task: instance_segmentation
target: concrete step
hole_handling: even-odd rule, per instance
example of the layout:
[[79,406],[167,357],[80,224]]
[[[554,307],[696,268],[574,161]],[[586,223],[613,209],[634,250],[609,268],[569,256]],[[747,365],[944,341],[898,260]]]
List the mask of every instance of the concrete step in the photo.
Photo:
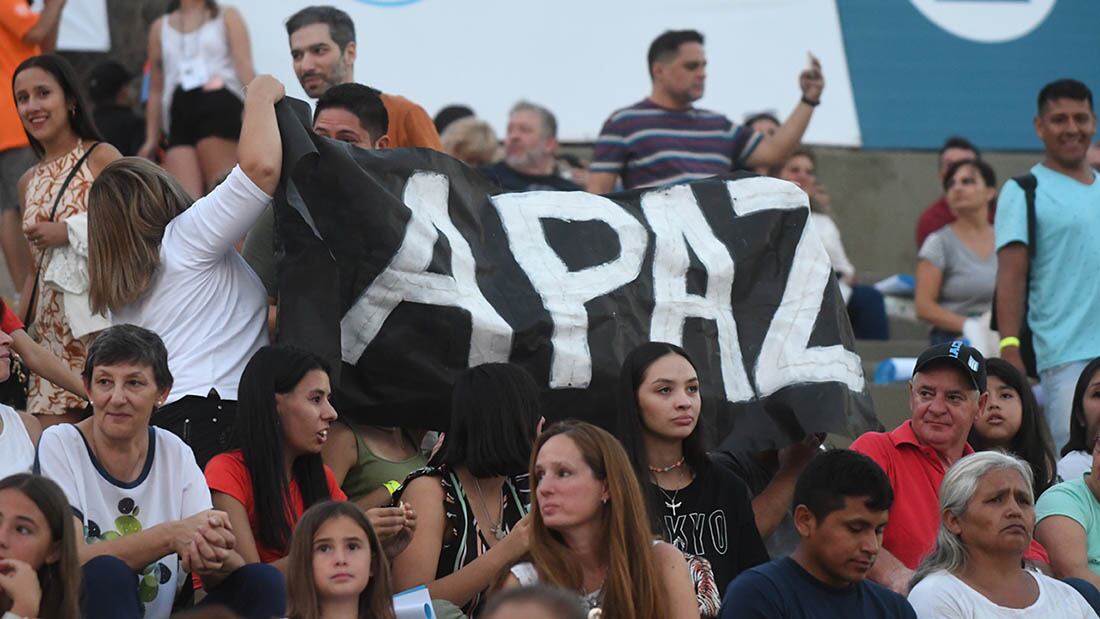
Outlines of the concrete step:
[[855,351],[865,363],[870,362],[876,365],[880,361],[892,357],[916,357],[929,346],[927,339],[895,339],[878,341],[874,340],[856,340],[855,345]]
[[929,326],[925,323],[895,316],[889,316],[888,320],[890,332],[890,336],[892,340],[922,340],[927,342]]
[[874,405],[876,415],[887,431],[894,429],[911,417],[908,401],[908,390],[907,383],[895,383],[886,385],[867,385]]

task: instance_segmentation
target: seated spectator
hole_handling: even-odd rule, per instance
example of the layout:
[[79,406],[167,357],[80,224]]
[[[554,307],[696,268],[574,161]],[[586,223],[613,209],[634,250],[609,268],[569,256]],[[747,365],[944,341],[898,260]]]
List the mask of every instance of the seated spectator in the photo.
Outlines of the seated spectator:
[[[0,404],[0,455],[0,478],[19,473],[31,472],[34,462],[36,445],[43,430],[39,422],[32,414],[19,412],[5,404]],[[0,382],[6,382],[10,377],[11,366],[10,361],[12,339],[6,332],[0,331]]]
[[514,105],[510,113],[504,144],[505,153],[504,160],[485,167],[481,171],[506,191],[526,191],[547,190],[582,191],[582,187],[560,175],[556,162],[557,143],[557,123],[553,114],[545,107],[526,101],[520,101]]
[[816,159],[810,150],[799,148],[793,152],[780,167],[776,168],[773,176],[795,183],[808,194],[813,225],[824,246],[840,284],[841,292],[846,302],[849,316],[855,336],[859,339],[889,340],[889,328],[883,295],[874,287],[857,283],[855,269],[846,254],[839,230],[831,215],[829,198],[823,187],[816,181]]
[[235,548],[235,530],[225,512],[213,510],[208,488],[189,448],[175,435],[148,425],[155,406],[164,401],[173,384],[165,346],[154,332],[132,325],[116,325],[102,331],[89,348],[83,376],[92,406],[92,416],[74,425],[58,424],[44,431],[38,449],[37,469],[64,489],[78,530],[77,555],[83,565],[84,590],[96,593],[82,597],[83,614],[87,619],[168,618],[188,569],[202,578],[206,592],[203,604],[223,604],[250,618],[281,616],[285,609],[285,589],[279,573],[266,566],[246,566]]
[[1082,578],[1100,589],[1100,492],[1100,443],[1094,440],[1091,456],[1092,460],[1090,471],[1054,486],[1040,497],[1036,506],[1036,526],[1035,535],[1048,550],[1055,575],[1061,578]]
[[[993,227],[989,220],[988,211],[997,194],[995,173],[988,163],[980,160],[966,160],[952,164],[944,175],[944,186],[947,203],[956,219],[928,236],[919,251],[916,272],[915,306],[918,318],[932,325],[930,343],[935,344],[955,340],[964,335],[974,340],[987,329],[988,321],[981,318],[991,310],[997,267]],[[979,341],[972,341],[977,347]]]
[[1092,446],[1100,431],[1100,357],[1089,362],[1082,371],[1077,381],[1073,397],[1071,410],[1069,439],[1060,452],[1061,457],[1057,465],[1058,478],[1064,481],[1075,480],[1092,469]]
[[471,167],[487,166],[499,160],[500,144],[496,134],[489,123],[476,117],[465,117],[452,122],[441,135],[442,146],[445,152]]
[[[974,450],[965,441],[975,419],[983,412],[988,401],[986,363],[980,352],[960,342],[930,346],[917,359],[909,386],[909,405],[912,418],[891,432],[867,432],[852,443],[851,449],[869,455],[886,473],[895,496],[905,498],[893,504],[883,539],[883,547],[867,577],[902,594],[908,593],[908,584],[921,558],[933,549],[939,524],[939,487],[947,468]],[[1046,552],[1034,542],[1024,557],[1034,563],[1048,563]]]
[[456,121],[466,118],[475,116],[474,112],[470,107],[460,104],[456,104],[446,106],[438,111],[432,120],[438,133],[441,137],[447,128]]
[[130,85],[133,79],[133,74],[115,60],[107,60],[93,67],[88,78],[88,90],[93,107],[93,119],[103,136],[104,140],[116,147],[123,156],[135,156],[145,141],[146,120],[134,110],[134,100]]
[[332,425],[322,453],[325,464],[332,470],[335,478],[348,499],[356,503],[365,511],[391,504],[391,494],[410,473],[427,465],[427,458],[420,452],[416,438],[408,431],[402,428],[353,424],[349,421],[340,420]]
[[259,350],[247,364],[241,377],[239,407],[234,430],[234,442],[239,448],[216,456],[208,463],[205,472],[215,507],[227,513],[236,537],[236,548],[246,563],[270,563],[286,575],[286,558],[293,528],[305,509],[321,501],[346,499],[331,472],[322,462],[321,451],[331,424],[337,416],[329,401],[331,391],[328,366],[312,353],[286,346],[267,346]]
[[538,388],[531,376],[516,365],[493,363],[469,368],[456,379],[453,391],[450,425],[441,447],[430,459],[429,466],[411,474],[393,498],[415,506],[420,520],[407,549],[393,559],[393,587],[399,591],[426,584],[433,599],[447,600],[474,617],[483,603],[483,595],[505,569],[528,553],[530,491],[527,471],[532,446],[540,420]]
[[1015,457],[999,452],[983,452],[964,457],[951,467],[943,479],[940,503],[942,518],[934,550],[921,563],[912,579],[909,600],[919,617],[951,619],[986,619],[1016,617],[1057,617],[1061,619],[1094,619],[1097,615],[1082,596],[1070,585],[1020,566],[1031,541],[1036,517],[1030,466]]
[[[389,130],[389,116],[378,91],[364,85],[350,82],[333,86],[318,98],[313,117],[313,130],[317,135],[344,142],[365,150],[390,147]],[[274,240],[274,208],[268,204],[248,232],[240,254],[260,279],[270,301],[274,306],[277,293],[277,288]],[[274,308],[268,311],[274,317]]]
[[378,539],[363,512],[351,503],[328,501],[314,505],[304,512],[293,533],[288,562],[289,619],[321,619],[325,617],[369,617],[373,619],[393,619],[394,612],[388,562]]
[[880,550],[883,532],[894,497],[889,481],[880,467],[867,457],[852,451],[836,450],[821,455],[809,463],[797,482],[793,500],[796,526],[800,539],[794,554],[751,569],[743,573],[726,589],[721,619],[801,617],[913,618],[917,617],[903,596],[865,579]]
[[768,561],[768,555],[756,526],[749,491],[744,482],[724,468],[715,465],[707,458],[702,424],[700,383],[694,363],[683,348],[663,342],[648,342],[636,347],[624,360],[619,378],[617,436],[622,442],[640,485],[655,532],[682,551],[705,559],[713,570],[714,582],[696,583],[696,590],[715,592],[714,600],[703,600],[702,615],[716,616],[720,605],[719,593],[743,570]]
[[1056,463],[1045,421],[1028,381],[1013,365],[999,358],[987,359],[987,382],[989,397],[986,408],[976,419],[968,437],[968,442],[975,451],[1002,450],[1027,462],[1031,468],[1034,482],[1033,493],[1037,498],[1056,481]]
[[536,441],[530,474],[534,481],[529,561],[512,566],[504,587],[547,584],[580,594],[590,610],[600,608],[604,619],[676,619],[699,618],[699,611],[688,567],[681,552],[668,543],[652,541],[642,490],[625,451],[615,437],[598,427],[579,421],[566,421],[555,424],[541,433]]
[[540,585],[512,588],[494,595],[481,615],[481,619],[512,619],[518,617],[529,619],[586,619],[588,615],[587,610],[579,597],[561,589]]
[[[954,221],[956,217],[947,204],[945,194],[928,206],[919,217],[916,229],[916,245],[918,250],[922,247],[927,237],[933,232]],[[952,136],[946,140],[939,152],[938,165],[938,178],[941,188],[948,167],[959,161],[980,159],[981,155],[977,148],[967,139],[957,136]],[[990,221],[992,222],[993,210],[990,210]]]
[[226,439],[236,412],[237,388],[244,365],[267,340],[267,298],[262,286],[234,248],[270,203],[281,174],[282,148],[274,104],[284,96],[283,85],[270,76],[260,76],[251,82],[244,100],[244,116],[237,153],[240,163],[210,194],[193,202],[176,180],[150,161],[126,157],[105,168],[88,192],[89,296],[92,311],[109,315],[113,324],[136,324],[156,332],[169,348],[171,368],[178,382],[168,400],[157,412],[155,424],[176,434],[189,444],[200,466],[226,448]]
[[774,559],[789,556],[796,548],[800,538],[794,525],[792,500],[796,481],[806,465],[819,453],[822,439],[822,435],[812,435],[781,450],[769,450],[757,452],[737,451],[732,450],[712,452],[710,456],[715,464],[732,472],[745,482],[753,496],[752,505],[756,526],[763,540],[769,557]]
[[0,479],[0,611],[5,618],[40,617],[44,619],[75,619],[79,618],[80,570],[76,550],[76,530],[72,524],[72,512],[64,493],[55,483],[45,477],[21,473]]

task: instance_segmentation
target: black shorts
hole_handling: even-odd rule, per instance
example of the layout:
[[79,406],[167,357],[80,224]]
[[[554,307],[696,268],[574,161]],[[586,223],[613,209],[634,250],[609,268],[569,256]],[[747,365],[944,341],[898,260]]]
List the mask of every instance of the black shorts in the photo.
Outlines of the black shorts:
[[233,140],[239,139],[243,109],[243,103],[235,94],[224,88],[212,91],[197,89],[190,91],[184,91],[178,86],[171,100],[170,119],[170,127],[167,144],[168,148],[176,146],[193,146],[206,137],[217,137]]

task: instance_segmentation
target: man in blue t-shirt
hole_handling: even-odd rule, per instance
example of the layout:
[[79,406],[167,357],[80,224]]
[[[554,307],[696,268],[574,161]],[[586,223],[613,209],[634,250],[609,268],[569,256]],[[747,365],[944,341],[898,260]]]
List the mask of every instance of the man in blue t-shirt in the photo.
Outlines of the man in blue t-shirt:
[[874,619],[900,618],[917,619],[913,609],[901,595],[865,578],[881,548],[883,533],[894,497],[888,478],[875,462],[862,454],[846,450],[834,450],[815,458],[798,478],[793,499],[795,525],[800,536],[800,543],[793,555],[745,571],[726,588],[720,619],[797,619],[851,617]]
[[1032,330],[1037,367],[1047,400],[1046,417],[1056,449],[1060,451],[1068,440],[1072,399],[1077,379],[1088,361],[1100,355],[1100,333],[1095,323],[1100,307],[1100,244],[1094,239],[1100,226],[1100,185],[1097,172],[1088,165],[1087,153],[1097,125],[1091,90],[1078,80],[1064,79],[1045,85],[1038,95],[1038,114],[1034,120],[1036,132],[1045,145],[1044,161],[1030,169],[1037,181],[1035,197],[1035,245],[1029,257],[1026,198],[1023,189],[1013,180],[1006,182],[999,196],[995,223],[998,263],[996,308],[998,326],[1001,337],[1000,356],[1023,370],[1018,338],[1026,309],[1027,324]]

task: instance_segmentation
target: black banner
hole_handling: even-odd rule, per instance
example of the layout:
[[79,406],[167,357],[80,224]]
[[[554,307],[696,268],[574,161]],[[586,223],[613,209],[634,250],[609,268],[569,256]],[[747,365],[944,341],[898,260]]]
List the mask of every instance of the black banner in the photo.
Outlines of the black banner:
[[733,175],[666,188],[599,196],[578,192],[504,193],[457,160],[427,149],[367,151],[312,135],[303,102],[288,100],[278,108],[284,151],[283,177],[275,202],[279,290],[278,341],[310,348],[334,363],[335,403],[340,413],[362,423],[446,429],[452,380],[462,369],[485,362],[509,361],[525,368],[543,388],[544,411],[549,421],[572,416],[613,428],[615,387],[621,361],[634,346],[651,339],[683,344],[699,366],[705,420],[713,437],[727,437],[728,445],[758,449],[782,446],[809,432],[834,432],[850,436],[880,427],[874,415],[843,303],[823,248],[811,225],[806,195],[792,184],[768,178]]

